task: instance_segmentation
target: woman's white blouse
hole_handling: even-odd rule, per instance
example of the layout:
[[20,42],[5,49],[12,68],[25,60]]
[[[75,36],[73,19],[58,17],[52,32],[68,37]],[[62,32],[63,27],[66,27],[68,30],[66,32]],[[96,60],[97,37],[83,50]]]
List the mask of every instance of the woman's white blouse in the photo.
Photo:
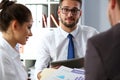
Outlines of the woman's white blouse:
[[0,80],[27,80],[28,76],[27,77],[27,73],[24,67],[21,62],[20,58],[20,54],[18,53],[16,49],[12,48],[6,40],[1,37],[3,36],[0,36]]

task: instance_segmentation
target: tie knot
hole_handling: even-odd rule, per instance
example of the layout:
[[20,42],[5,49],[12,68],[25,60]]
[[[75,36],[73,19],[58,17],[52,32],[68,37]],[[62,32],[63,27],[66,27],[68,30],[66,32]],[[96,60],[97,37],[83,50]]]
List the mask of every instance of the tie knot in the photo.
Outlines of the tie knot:
[[73,37],[73,35],[72,34],[68,34],[67,38],[68,37],[70,39],[74,38]]

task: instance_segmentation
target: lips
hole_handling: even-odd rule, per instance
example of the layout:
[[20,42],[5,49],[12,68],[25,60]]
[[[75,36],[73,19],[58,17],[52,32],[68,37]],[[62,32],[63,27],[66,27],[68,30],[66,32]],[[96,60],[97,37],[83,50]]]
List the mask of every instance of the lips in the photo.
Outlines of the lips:
[[66,21],[70,23],[75,21],[72,19],[67,19]]
[[69,21],[74,21],[74,18],[70,17],[65,19]]
[[26,41],[28,41],[29,37],[26,37]]

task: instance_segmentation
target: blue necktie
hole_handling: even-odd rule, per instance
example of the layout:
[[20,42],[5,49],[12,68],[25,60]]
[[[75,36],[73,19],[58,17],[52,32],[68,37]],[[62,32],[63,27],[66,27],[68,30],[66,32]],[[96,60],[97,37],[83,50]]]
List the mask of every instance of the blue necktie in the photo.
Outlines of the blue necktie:
[[73,39],[72,41],[73,36],[70,34],[67,36],[69,40],[68,49],[68,55],[67,59],[71,59],[75,57],[74,52],[74,48]]

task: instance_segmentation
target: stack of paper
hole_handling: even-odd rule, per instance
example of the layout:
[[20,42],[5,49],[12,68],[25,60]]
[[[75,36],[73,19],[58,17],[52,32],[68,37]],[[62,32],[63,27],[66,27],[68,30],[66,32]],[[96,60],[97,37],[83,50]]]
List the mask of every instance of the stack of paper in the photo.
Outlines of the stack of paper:
[[45,80],[46,78],[51,76],[51,74],[52,74],[58,69],[50,68],[45,68],[40,75],[41,75],[41,79],[39,80]]
[[74,69],[63,66],[60,67],[60,68],[55,71],[47,77],[41,80],[85,80],[84,71],[83,69]]

